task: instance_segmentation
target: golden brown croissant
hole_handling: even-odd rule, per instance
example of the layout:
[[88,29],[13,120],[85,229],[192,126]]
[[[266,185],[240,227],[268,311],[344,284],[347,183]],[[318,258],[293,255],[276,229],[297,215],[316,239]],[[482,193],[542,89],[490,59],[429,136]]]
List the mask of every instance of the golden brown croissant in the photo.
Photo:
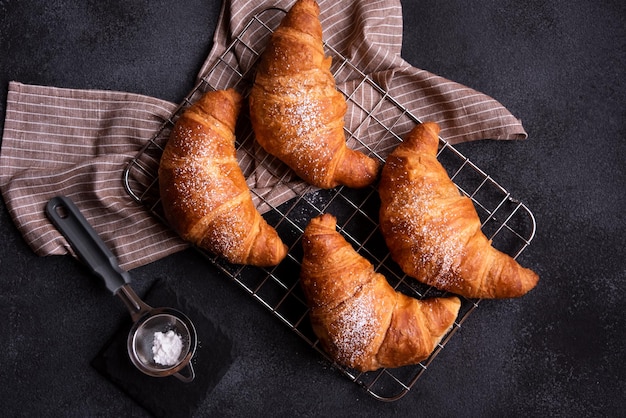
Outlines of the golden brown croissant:
[[236,159],[234,130],[243,98],[235,91],[231,90],[208,92],[194,104],[184,111],[174,126],[161,158],[159,170],[159,186],[165,216],[172,227],[182,238],[225,258],[231,263],[263,266],[276,265],[285,257],[287,249],[275,231],[261,216],[254,205],[245,179]]
[[531,270],[521,267],[512,257],[495,249],[482,231],[478,215],[470,199],[462,195],[437,159],[439,125],[435,123],[425,123],[415,127],[404,140],[388,157],[382,171],[379,192],[381,200],[380,217],[380,228],[392,256],[406,274],[434,287],[472,298],[506,298],[522,296],[534,287],[538,281],[538,275]]
[[351,187],[363,187],[375,181],[379,168],[377,161],[347,147],[343,126],[347,107],[345,97],[335,88],[335,81],[330,71],[331,58],[324,55],[321,24],[319,20],[319,8],[315,0],[299,0],[290,10],[272,36],[258,66],[253,87],[249,99],[251,122],[258,143],[269,153],[275,156],[287,165],[303,180],[321,188],[332,188],[342,184]]
[[362,371],[371,371],[382,367],[391,368],[418,363],[428,357],[442,338],[453,325],[461,305],[458,297],[434,298],[420,301],[396,291],[389,285],[384,276],[376,272],[370,262],[358,254],[336,229],[336,218],[329,214],[324,214],[311,220],[304,233],[302,240],[304,252],[301,274],[301,282],[310,310],[310,317],[313,329],[327,353],[340,364]]

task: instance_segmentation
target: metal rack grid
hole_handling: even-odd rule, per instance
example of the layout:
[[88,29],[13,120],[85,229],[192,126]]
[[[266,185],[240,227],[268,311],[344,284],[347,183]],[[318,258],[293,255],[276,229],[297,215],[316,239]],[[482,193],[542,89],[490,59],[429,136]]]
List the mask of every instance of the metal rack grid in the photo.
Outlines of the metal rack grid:
[[[199,250],[223,272],[237,283],[347,377],[361,386],[372,396],[383,401],[398,400],[409,391],[454,334],[481,302],[463,298],[459,315],[452,329],[438,345],[430,357],[417,365],[364,373],[335,364],[321,348],[308,320],[308,308],[298,280],[302,255],[300,238],[310,218],[326,212],[336,215],[339,230],[361,255],[370,260],[394,288],[418,299],[446,294],[407,277],[391,259],[378,228],[378,195],[375,186],[357,190],[341,187],[330,190],[320,190],[311,186],[299,185],[290,189],[297,194],[288,201],[276,203],[265,199],[267,190],[261,193],[252,188],[253,198],[270,225],[274,226],[289,249],[287,257],[280,265],[269,269],[229,264],[218,257]],[[166,224],[160,205],[157,173],[160,156],[170,131],[178,115],[206,91],[233,88],[246,96],[252,86],[255,64],[273,30],[280,22],[286,11],[272,7],[254,16],[154,136],[127,165],[123,177],[124,185],[129,195]],[[333,57],[332,71],[337,81],[350,77],[349,83],[338,83],[339,89],[346,97],[352,121],[345,127],[348,144],[384,161],[383,156],[402,140],[400,134],[421,122],[371,78],[360,71],[330,45],[325,45],[327,54]],[[497,248],[517,258],[531,242],[535,233],[535,222],[532,212],[492,178],[477,167],[453,147],[440,139],[439,159],[461,192],[471,198],[482,222],[483,230]],[[238,157],[249,156],[277,179],[276,188],[295,179],[291,171],[254,146],[254,138],[247,117],[243,113],[236,133]],[[365,104],[359,100],[366,94],[376,99]],[[367,144],[360,140],[365,134],[368,139]]]

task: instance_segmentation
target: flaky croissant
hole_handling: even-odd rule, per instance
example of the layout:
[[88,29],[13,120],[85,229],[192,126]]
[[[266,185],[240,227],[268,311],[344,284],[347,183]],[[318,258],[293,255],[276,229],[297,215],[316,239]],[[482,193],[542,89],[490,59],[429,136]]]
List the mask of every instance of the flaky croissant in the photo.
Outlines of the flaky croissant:
[[319,8],[315,0],[298,0],[290,10],[272,36],[260,60],[249,99],[251,122],[258,143],[269,153],[275,156],[287,165],[303,180],[321,188],[332,188],[342,184],[351,187],[364,187],[376,179],[379,169],[378,162],[362,153],[348,148],[343,128],[347,105],[344,96],[336,89],[334,78],[330,71],[331,58],[324,55],[321,24],[319,20]]
[[158,172],[160,193],[165,216],[173,229],[184,239],[215,254],[223,257],[231,263],[264,266],[276,265],[285,257],[287,249],[275,231],[262,217],[254,206],[250,192],[236,158],[234,129],[243,98],[233,89],[223,91],[206,92],[199,100],[183,112],[176,122],[162,155]]
[[523,296],[538,283],[538,275],[531,270],[521,267],[512,257],[495,249],[481,230],[480,219],[470,199],[460,193],[437,158],[439,125],[431,122],[417,125],[404,140],[388,157],[382,171],[379,189],[381,204],[379,221],[381,230],[392,257],[406,274],[434,287],[472,298],[507,298]]
[[372,371],[383,367],[394,368],[417,363],[427,358],[452,326],[458,314],[460,303],[458,297],[434,298],[420,301],[396,291],[389,285],[384,276],[376,272],[370,262],[358,254],[336,229],[336,218],[329,214],[324,214],[311,220],[302,237],[304,253],[301,272],[301,282],[310,310],[310,318],[313,329],[325,351],[338,363],[362,371]]

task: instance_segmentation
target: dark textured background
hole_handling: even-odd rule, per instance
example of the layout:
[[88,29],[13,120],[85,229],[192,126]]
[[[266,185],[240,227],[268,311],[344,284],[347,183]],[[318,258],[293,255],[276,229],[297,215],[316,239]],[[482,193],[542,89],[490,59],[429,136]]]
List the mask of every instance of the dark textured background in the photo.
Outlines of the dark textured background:
[[[175,284],[231,335],[240,355],[198,412],[198,416],[227,415],[468,416],[623,416],[626,390],[625,343],[626,218],[625,208],[626,127],[624,71],[626,64],[626,2],[614,0],[560,1],[404,1],[404,56],[412,64],[474,88],[498,99],[523,121],[530,139],[518,142],[482,141],[463,145],[460,150],[532,209],[538,222],[538,234],[521,261],[541,274],[539,286],[524,298],[507,301],[485,301],[457,333],[409,394],[395,404],[380,403],[328,367],[314,352],[231,281],[215,274],[206,260],[189,250],[131,272],[139,295],[158,277]],[[217,1],[57,1],[51,2],[0,0],[0,114],[3,121],[8,80],[63,87],[121,90],[145,94],[176,102],[184,97],[209,50],[220,6]],[[37,258],[26,245],[1,204],[0,213],[0,409],[3,416],[143,416],[146,412],[88,365],[126,313],[121,304],[107,293],[70,257]]]

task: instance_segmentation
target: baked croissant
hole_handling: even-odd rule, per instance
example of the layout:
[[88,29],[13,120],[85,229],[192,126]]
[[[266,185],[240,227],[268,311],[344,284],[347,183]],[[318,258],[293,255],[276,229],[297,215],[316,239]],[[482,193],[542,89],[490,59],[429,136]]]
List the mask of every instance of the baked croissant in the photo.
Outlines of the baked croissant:
[[276,265],[286,256],[287,249],[273,228],[264,220],[255,207],[243,174],[236,159],[234,130],[243,99],[233,88],[225,91],[213,91],[205,93],[197,102],[184,111],[176,122],[162,155],[158,172],[160,193],[165,217],[176,232],[184,239],[215,254],[223,257],[231,263],[264,266]]
[[370,262],[358,254],[336,229],[336,218],[329,214],[324,214],[311,220],[304,232],[302,240],[304,252],[301,273],[301,282],[310,311],[310,318],[313,329],[327,353],[338,363],[362,371],[371,371],[381,368],[393,368],[417,363],[427,358],[454,323],[460,307],[460,301],[457,297],[435,298],[420,301],[394,290],[382,274],[376,272]]
[[470,199],[462,195],[437,159],[439,125],[431,122],[417,125],[405,139],[388,157],[382,171],[379,189],[381,204],[379,221],[381,230],[392,257],[406,274],[434,287],[471,298],[507,298],[523,296],[538,283],[538,275],[531,270],[521,267],[512,257],[495,249],[482,231],[479,217]]
[[319,8],[315,0],[299,0],[294,4],[272,36],[259,62],[249,100],[251,122],[257,141],[264,149],[287,165],[304,181],[321,188],[331,188],[341,185],[358,188],[369,185],[376,179],[379,169],[378,162],[362,153],[348,148],[343,127],[347,106],[345,98],[335,87],[335,81],[330,71],[331,58],[324,55],[321,24],[319,20]]

